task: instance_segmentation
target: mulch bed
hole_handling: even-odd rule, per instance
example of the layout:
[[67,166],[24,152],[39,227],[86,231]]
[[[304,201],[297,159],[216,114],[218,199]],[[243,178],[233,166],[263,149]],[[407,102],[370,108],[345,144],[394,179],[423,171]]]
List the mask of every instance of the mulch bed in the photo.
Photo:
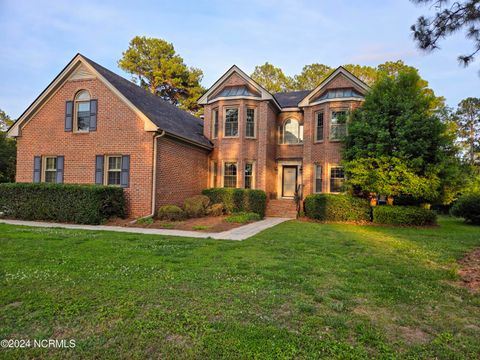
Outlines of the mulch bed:
[[464,258],[459,261],[460,269],[458,272],[461,278],[462,285],[467,288],[473,291],[480,291],[480,249],[477,249],[467,254]]
[[131,223],[133,219],[110,219],[106,225],[134,227],[158,229],[169,229],[208,232],[221,232],[236,228],[246,224],[230,223],[225,221],[226,216],[220,216],[216,217],[211,217],[193,218],[180,221],[167,221],[155,219],[152,224],[143,224]]

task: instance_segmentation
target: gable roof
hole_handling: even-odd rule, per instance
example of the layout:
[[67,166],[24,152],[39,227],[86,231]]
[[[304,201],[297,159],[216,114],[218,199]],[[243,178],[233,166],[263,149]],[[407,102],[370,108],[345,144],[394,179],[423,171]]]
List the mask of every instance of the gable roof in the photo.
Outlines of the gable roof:
[[298,107],[298,103],[306,96],[312,91],[310,90],[302,90],[300,91],[282,92],[273,94],[274,97],[281,107],[283,108]]
[[308,106],[311,99],[316,94],[329,83],[333,79],[340,74],[342,74],[345,76],[355,84],[365,91],[367,91],[371,88],[367,84],[362,81],[347,70],[341,66],[340,66],[331,74],[319,84],[316,88],[311,91],[299,102],[298,106]]
[[[258,91],[262,100],[270,100],[280,109],[281,107],[271,93],[255,81],[237,66],[233,65],[230,69],[225,72],[210,88],[198,99],[198,103],[202,105],[208,104],[211,99],[208,98],[214,94],[217,89],[233,74],[235,73],[245,80],[247,84],[248,84]],[[217,96],[214,100],[220,99]]]
[[80,54],[77,54],[61,72],[25,111],[11,127],[8,131],[8,136],[19,136],[19,126],[33,114],[47,97],[58,89],[78,65],[80,63],[84,64],[90,70],[111,89],[131,108],[145,121],[144,129],[147,131],[157,131],[162,130],[169,134],[207,148],[212,148],[210,141],[203,134],[203,122],[199,119],[185,111],[154,95],[142,88],[118,75]]

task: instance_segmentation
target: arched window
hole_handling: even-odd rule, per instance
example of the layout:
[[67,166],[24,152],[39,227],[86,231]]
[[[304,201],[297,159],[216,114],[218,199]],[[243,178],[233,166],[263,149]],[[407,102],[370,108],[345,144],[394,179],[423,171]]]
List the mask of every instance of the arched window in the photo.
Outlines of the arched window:
[[280,144],[299,144],[303,143],[303,124],[300,124],[297,120],[293,119],[287,119],[280,128]]
[[89,131],[90,127],[91,106],[90,99],[90,93],[86,90],[81,90],[76,94],[75,99],[75,116],[74,118],[75,130],[80,131]]

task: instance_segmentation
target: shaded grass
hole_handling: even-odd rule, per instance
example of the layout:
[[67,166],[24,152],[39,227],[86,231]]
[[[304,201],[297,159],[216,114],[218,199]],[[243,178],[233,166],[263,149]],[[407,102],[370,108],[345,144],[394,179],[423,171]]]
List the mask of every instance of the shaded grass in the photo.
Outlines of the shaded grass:
[[456,286],[456,259],[480,244],[480,229],[449,218],[441,218],[439,228],[420,229],[308,223],[293,221],[281,224],[243,242],[223,241],[115,233],[20,227],[0,224],[0,338],[39,338],[76,339],[77,348],[68,350],[35,349],[1,350],[5,358],[30,357],[63,357],[136,358],[154,357],[193,358],[436,358],[447,359],[478,358],[480,353],[480,297]]

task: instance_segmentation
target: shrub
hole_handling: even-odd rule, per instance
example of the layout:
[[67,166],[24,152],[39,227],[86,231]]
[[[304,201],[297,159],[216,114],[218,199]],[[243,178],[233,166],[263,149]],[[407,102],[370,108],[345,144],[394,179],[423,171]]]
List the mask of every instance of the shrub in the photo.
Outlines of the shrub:
[[212,188],[210,189],[206,189],[201,192],[205,195],[208,196],[213,204],[222,203],[226,212],[230,213],[245,212],[254,212],[260,215],[262,219],[265,215],[267,197],[265,192],[261,190],[228,188]]
[[200,217],[205,216],[210,200],[208,196],[202,195],[197,195],[192,197],[185,199],[184,204],[184,210],[187,216],[192,217]]
[[229,216],[224,220],[231,223],[246,223],[254,221],[258,221],[262,219],[261,218],[259,214],[252,212],[238,212],[240,213],[235,213]]
[[0,185],[0,211],[9,217],[27,220],[46,220],[62,222],[72,222],[82,224],[99,224],[111,217],[125,217],[125,200],[122,188],[110,186],[88,185],[33,183],[6,183]]
[[371,221],[371,209],[368,200],[348,195],[338,194],[313,194],[307,196],[304,203],[306,216],[315,219],[325,221]]
[[382,206],[377,206],[373,208],[373,222],[378,224],[401,225],[410,225],[419,226],[432,225],[436,224],[436,213],[431,210],[412,206],[389,206],[386,205]]
[[157,213],[157,217],[162,220],[176,221],[184,219],[186,216],[185,212],[179,207],[175,205],[165,205],[160,207]]
[[223,215],[224,208],[223,204],[219,203],[220,204],[213,204],[207,208],[207,215],[212,216],[219,216]]
[[154,221],[152,217],[145,217],[138,219],[136,222],[136,224],[145,225],[150,225],[154,223]]
[[475,194],[466,194],[460,197],[455,203],[452,208],[450,212],[453,216],[462,217],[464,218],[466,222],[478,225],[480,225],[480,193]]

